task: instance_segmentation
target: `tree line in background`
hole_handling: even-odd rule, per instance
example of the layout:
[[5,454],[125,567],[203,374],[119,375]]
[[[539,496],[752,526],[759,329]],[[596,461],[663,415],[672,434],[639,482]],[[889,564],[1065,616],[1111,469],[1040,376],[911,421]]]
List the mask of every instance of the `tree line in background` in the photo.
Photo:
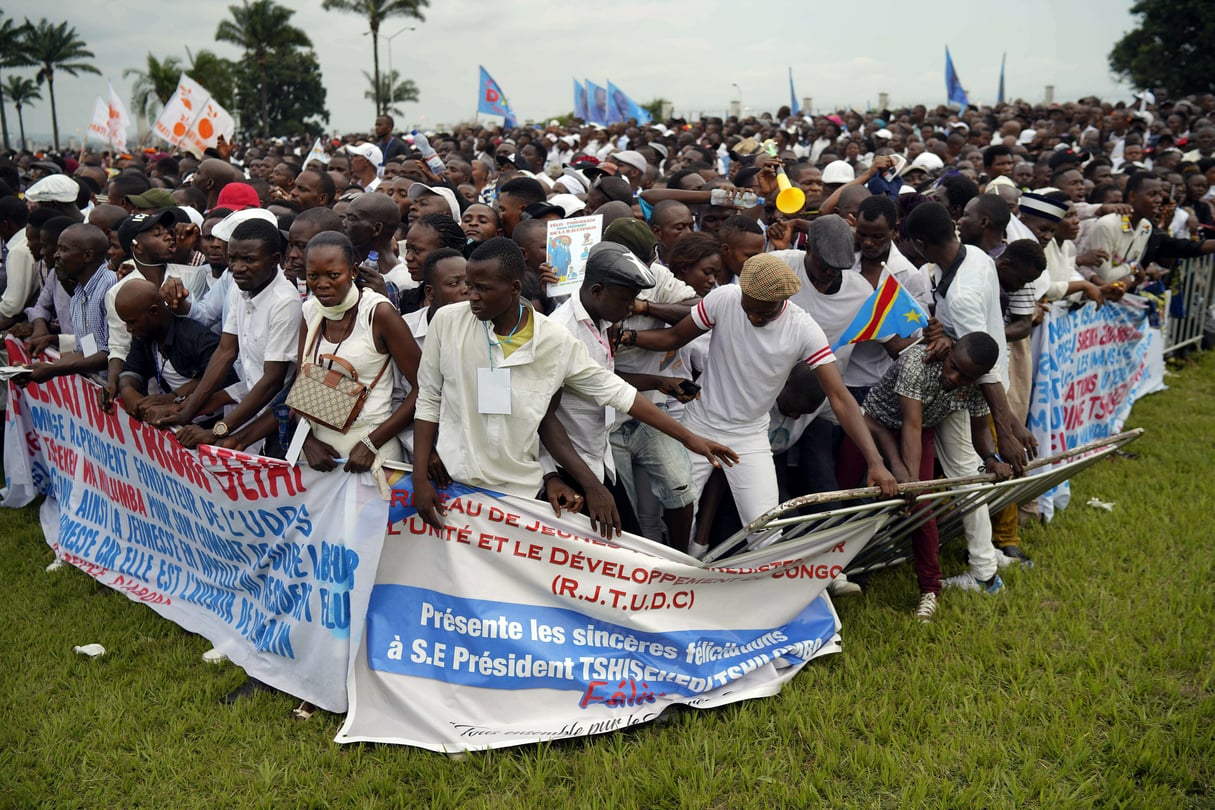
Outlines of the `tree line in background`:
[[[226,59],[209,50],[186,51],[187,61],[175,56],[159,57],[149,51],[144,66],[127,69],[123,75],[134,79],[131,108],[150,122],[155,119],[174,91],[183,72],[208,89],[219,103],[237,116],[245,133],[257,135],[319,133],[329,118],[319,62],[307,33],[289,22],[295,11],[271,0],[242,0],[241,5],[229,5],[229,17],[219,23],[214,36],[215,42],[231,44],[243,53],[239,60]],[[0,20],[0,25],[0,126],[5,151],[13,148],[8,122],[8,104],[15,108],[20,136],[19,148],[27,148],[23,111],[43,98],[44,85],[50,105],[54,148],[59,149],[60,139],[55,93],[55,73],[73,75],[101,73],[91,62],[97,57],[69,22]],[[373,102],[377,114],[401,113],[401,104],[419,99],[418,86],[394,70],[380,71],[379,58],[380,27],[387,18],[406,17],[422,21],[421,10],[430,0],[322,0],[323,9],[364,15],[372,38],[373,73],[365,74],[369,87],[363,96]],[[22,68],[35,68],[33,76],[13,72]]]
[[[237,115],[245,132],[256,135],[317,133],[329,117],[319,63],[307,33],[289,22],[295,11],[270,0],[242,0],[242,4],[229,6],[229,18],[220,22],[213,39],[239,48],[243,58],[233,61],[205,49],[194,53],[187,49],[188,65],[176,56],[160,58],[149,52],[145,67],[125,70],[123,75],[135,78],[132,108],[152,121],[173,92],[183,71],[208,89],[219,103]],[[1207,46],[1215,37],[1215,4],[1207,0],[1136,0],[1130,11],[1139,17],[1139,25],[1115,44],[1108,57],[1111,71],[1137,87],[1158,88],[1177,96],[1215,91],[1215,52]],[[91,62],[96,57],[72,25],[42,19],[37,22],[0,18],[0,127],[5,151],[12,148],[7,105],[15,107],[22,149],[26,146],[24,110],[43,99],[43,87],[50,105],[54,148],[60,144],[55,88],[56,75],[101,74]],[[364,73],[370,86],[363,96],[374,103],[376,114],[401,113],[401,103],[418,101],[418,88],[412,80],[401,79],[398,70],[380,70],[379,40],[382,24],[394,17],[423,21],[422,9],[429,6],[429,0],[321,0],[323,9],[364,16],[372,39],[372,74]],[[32,68],[33,76],[13,71]]]

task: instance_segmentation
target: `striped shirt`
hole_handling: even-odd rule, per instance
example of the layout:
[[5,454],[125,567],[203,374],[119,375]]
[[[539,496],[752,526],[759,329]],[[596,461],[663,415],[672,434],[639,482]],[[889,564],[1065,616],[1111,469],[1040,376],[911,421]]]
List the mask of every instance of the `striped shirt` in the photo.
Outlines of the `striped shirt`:
[[98,351],[109,352],[109,328],[105,303],[106,293],[117,281],[116,274],[103,264],[93,274],[85,284],[77,286],[72,295],[70,309],[73,328],[78,347],[83,347],[84,336],[90,334],[94,337]]

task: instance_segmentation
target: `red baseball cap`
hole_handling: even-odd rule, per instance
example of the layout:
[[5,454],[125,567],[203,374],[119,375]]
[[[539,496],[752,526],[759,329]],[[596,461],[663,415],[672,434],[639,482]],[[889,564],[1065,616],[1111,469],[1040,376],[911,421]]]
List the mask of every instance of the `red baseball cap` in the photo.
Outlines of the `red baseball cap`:
[[260,200],[256,191],[253,187],[245,183],[228,183],[221,191],[217,200],[216,207],[229,209],[233,211],[239,211],[247,208],[260,207]]

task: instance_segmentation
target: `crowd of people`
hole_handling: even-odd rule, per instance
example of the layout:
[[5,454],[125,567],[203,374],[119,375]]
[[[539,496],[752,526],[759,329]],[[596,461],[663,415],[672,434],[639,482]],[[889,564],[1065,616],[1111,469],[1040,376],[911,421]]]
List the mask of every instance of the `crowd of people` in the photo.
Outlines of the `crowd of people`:
[[[303,139],[221,143],[206,154],[10,154],[0,160],[0,326],[40,357],[13,384],[40,384],[58,375],[85,374],[97,379],[105,406],[175,433],[183,447],[212,444],[296,460],[320,471],[381,473],[384,462],[409,462],[418,513],[435,528],[444,523],[442,488],[453,480],[583,513],[605,536],[626,529],[698,556],[791,497],[869,485],[892,497],[901,482],[989,473],[1001,478],[1020,473],[1037,450],[1026,424],[1033,373],[1030,337],[1047,302],[1102,305],[1167,279],[1174,261],[1215,251],[1215,97],[1132,106],[1089,99],[1063,105],[800,114],[595,127],[573,122],[514,129],[470,125],[451,132],[404,134],[384,115],[366,136],[330,141],[319,154]],[[1000,566],[1031,563],[1018,538],[1018,508],[972,511],[965,520],[969,569],[943,580],[931,520],[914,537],[919,619],[931,621],[943,585],[990,594],[1001,590]],[[917,334],[840,344],[840,336],[890,277],[932,317]],[[580,288],[555,296],[550,221],[601,216],[603,238],[589,251]],[[841,576],[830,587],[838,595],[861,589]],[[800,190],[795,208],[776,200],[787,187]]]

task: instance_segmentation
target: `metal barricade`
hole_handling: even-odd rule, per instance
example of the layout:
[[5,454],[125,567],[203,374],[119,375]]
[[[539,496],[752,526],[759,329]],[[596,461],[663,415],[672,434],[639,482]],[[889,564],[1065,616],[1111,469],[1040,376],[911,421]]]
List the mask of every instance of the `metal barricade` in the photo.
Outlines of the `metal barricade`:
[[[712,549],[702,559],[707,562],[728,558],[737,553],[836,528],[856,520],[880,517],[883,521],[872,539],[845,569],[851,573],[889,567],[911,558],[912,533],[926,520],[936,518],[941,544],[962,536],[962,517],[972,509],[987,508],[994,512],[1012,503],[1026,503],[1065,481],[1084,468],[1143,435],[1143,429],[1135,429],[1081,445],[1063,453],[1033,461],[1026,467],[1030,475],[997,483],[991,475],[900,484],[901,499],[882,500],[876,487],[808,495],[784,502]],[[802,515],[802,507],[835,502],[847,504],[828,511]],[[912,512],[909,505],[921,503],[926,507]]]
[[1177,268],[1171,292],[1170,307],[1166,324],[1166,341],[1164,351],[1166,356],[1188,347],[1200,348],[1207,328],[1215,282],[1215,254],[1182,261]]

